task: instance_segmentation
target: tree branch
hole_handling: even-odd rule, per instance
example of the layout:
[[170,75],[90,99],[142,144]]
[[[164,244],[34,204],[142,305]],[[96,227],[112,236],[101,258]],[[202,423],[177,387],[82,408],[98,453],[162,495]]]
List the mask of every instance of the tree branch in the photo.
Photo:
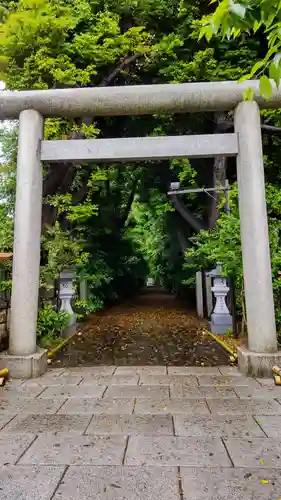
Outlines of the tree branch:
[[136,61],[141,55],[140,53],[136,53],[136,54],[130,56],[126,58],[108,75],[104,78],[102,80],[98,86],[99,87],[108,86],[116,77],[119,73],[129,65]]
[[180,213],[183,218],[191,227],[195,232],[198,232],[203,229],[207,229],[206,225],[202,220],[197,217],[191,212],[186,208],[181,200],[180,201],[178,197],[175,193],[175,195],[171,195],[171,200],[175,209]]
[[[274,135],[281,135],[281,127],[274,126],[263,123],[261,123],[261,128],[262,132]],[[233,121],[229,120],[227,122],[226,120],[222,126],[222,131],[226,131],[233,128],[235,126],[234,125]]]
[[273,126],[265,124],[261,124],[261,128],[266,134],[266,132],[273,135],[281,135],[281,127]]
[[79,190],[72,194],[72,203],[75,205],[82,201],[88,193],[90,188],[89,187],[87,184],[85,185],[83,185]]
[[124,228],[128,218],[132,204],[134,200],[135,195],[138,184],[141,174],[135,178],[133,182],[132,187],[126,206],[122,215],[121,221],[121,225],[120,223],[122,229]]

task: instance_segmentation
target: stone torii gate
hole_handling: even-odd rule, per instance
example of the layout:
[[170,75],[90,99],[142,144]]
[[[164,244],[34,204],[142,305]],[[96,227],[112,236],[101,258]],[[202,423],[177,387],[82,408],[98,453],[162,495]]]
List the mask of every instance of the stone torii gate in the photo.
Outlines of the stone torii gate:
[[[46,368],[46,352],[36,347],[36,327],[38,302],[42,192],[42,163],[91,160],[104,161],[149,160],[182,157],[236,156],[245,290],[248,333],[248,348],[239,348],[239,365],[245,373],[260,375],[268,374],[272,366],[281,359],[281,352],[277,352],[277,345],[270,259],[259,105],[263,108],[281,108],[281,89],[273,89],[272,97],[267,101],[260,97],[258,80],[240,83],[230,82],[195,83],[96,88],[0,92],[0,119],[19,119],[19,139],[18,148],[12,295],[9,351],[1,356],[14,377],[32,377],[43,373]],[[43,139],[44,117],[61,117],[135,115],[162,113],[181,113],[207,111],[223,111],[235,109],[233,134],[194,135],[170,137],[149,137],[141,138],[47,141]],[[254,89],[254,101],[243,101],[243,91],[250,87]]]

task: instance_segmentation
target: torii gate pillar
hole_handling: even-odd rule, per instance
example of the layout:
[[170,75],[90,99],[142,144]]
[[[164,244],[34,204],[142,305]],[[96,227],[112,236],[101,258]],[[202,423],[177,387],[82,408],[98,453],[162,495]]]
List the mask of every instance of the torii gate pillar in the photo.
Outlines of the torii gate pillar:
[[237,106],[234,119],[235,127],[238,137],[237,173],[239,196],[239,207],[245,295],[248,336],[248,348],[238,348],[239,366],[246,374],[259,375],[269,374],[272,367],[272,353],[276,353],[280,362],[280,354],[277,355],[277,344],[272,283],[267,214],[265,191],[263,156],[259,105],[254,101],[244,101]]
[[15,213],[14,245],[13,254],[13,281],[11,301],[11,314],[9,344],[9,350],[2,358],[2,362],[14,378],[28,378],[40,376],[47,368],[47,355],[45,349],[39,349],[36,345],[36,334],[40,265],[40,248],[42,201],[42,182],[41,141],[43,137],[43,118],[39,112],[32,110],[21,111],[19,118],[19,133],[17,167],[16,202]]

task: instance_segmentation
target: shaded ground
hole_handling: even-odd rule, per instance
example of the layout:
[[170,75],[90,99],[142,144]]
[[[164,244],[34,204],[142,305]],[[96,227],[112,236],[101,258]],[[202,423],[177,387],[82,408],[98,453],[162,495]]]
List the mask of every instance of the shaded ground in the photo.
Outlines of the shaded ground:
[[225,351],[203,331],[208,323],[197,319],[194,311],[187,309],[186,303],[178,300],[171,296],[158,291],[148,291],[132,301],[91,316],[82,329],[82,335],[76,336],[62,352],[58,353],[52,364],[58,366],[95,365],[104,364],[131,365],[162,364],[211,366],[218,365],[226,365],[229,361],[229,357]]

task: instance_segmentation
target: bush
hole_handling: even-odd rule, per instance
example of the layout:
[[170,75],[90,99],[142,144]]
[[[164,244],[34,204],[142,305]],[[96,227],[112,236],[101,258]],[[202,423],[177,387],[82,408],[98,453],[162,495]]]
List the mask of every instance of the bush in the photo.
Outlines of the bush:
[[[195,272],[200,269],[205,270],[209,270],[213,268],[217,262],[221,262],[224,274],[235,279],[237,313],[245,319],[245,302],[243,280],[243,275],[242,256],[240,234],[240,225],[238,209],[238,193],[237,186],[233,184],[230,194],[231,212],[229,216],[222,212],[215,228],[208,231],[202,231],[192,239],[193,245],[186,253],[185,259],[185,270],[191,277],[185,281],[188,285],[194,280]],[[281,197],[279,188],[269,184],[267,186],[267,203],[272,274],[272,279],[275,307],[276,322],[279,338],[281,341],[281,273],[281,251],[279,238],[281,233],[281,222],[277,215],[281,212]]]
[[52,305],[46,304],[41,310],[40,308],[38,313],[37,330],[37,335],[41,344],[47,345],[51,341],[60,336],[64,329],[67,328],[69,321],[69,314],[64,311],[56,311]]

